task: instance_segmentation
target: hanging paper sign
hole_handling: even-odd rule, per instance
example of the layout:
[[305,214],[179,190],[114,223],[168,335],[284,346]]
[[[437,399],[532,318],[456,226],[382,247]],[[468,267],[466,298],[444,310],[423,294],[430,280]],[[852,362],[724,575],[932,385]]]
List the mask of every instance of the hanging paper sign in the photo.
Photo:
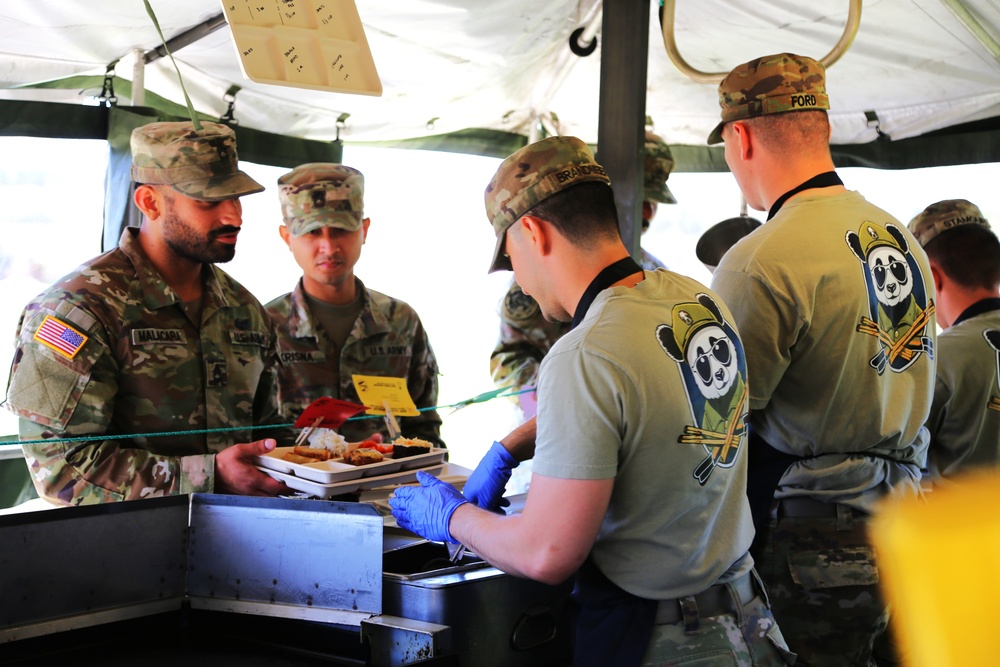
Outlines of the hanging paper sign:
[[396,416],[416,416],[420,414],[408,391],[405,378],[400,378],[376,376],[353,375],[352,379],[360,400],[368,409],[367,414],[385,414],[385,403],[390,409]]
[[382,95],[382,87],[354,0],[221,0],[245,77],[260,83],[377,96]]

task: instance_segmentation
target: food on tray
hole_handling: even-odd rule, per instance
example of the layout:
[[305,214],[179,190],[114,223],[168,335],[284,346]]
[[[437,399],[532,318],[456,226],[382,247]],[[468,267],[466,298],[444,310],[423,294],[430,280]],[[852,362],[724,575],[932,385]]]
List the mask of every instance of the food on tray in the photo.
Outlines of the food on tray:
[[373,449],[384,455],[389,455],[393,454],[393,444],[370,439],[360,443],[360,447],[363,448]]
[[333,459],[343,456],[348,451],[349,447],[347,440],[341,435],[332,429],[324,428],[317,428],[308,436],[309,448],[328,451]]
[[315,463],[320,459],[306,457],[304,456],[298,455],[290,451],[285,453],[281,458],[284,460],[294,463],[301,464]]
[[335,456],[329,450],[297,445],[291,451],[286,453],[282,458],[289,461],[297,463],[314,463],[329,460]]
[[429,441],[416,438],[407,438],[399,437],[393,443],[393,459],[403,458],[430,453],[432,445]]
[[334,430],[323,428],[316,428],[308,436],[308,445],[295,445],[292,450],[284,455],[282,459],[295,463],[313,463],[341,457],[347,452],[349,446],[345,438]]
[[358,448],[344,454],[342,462],[357,466],[367,465],[377,463],[383,461],[383,455],[375,449],[362,448]]

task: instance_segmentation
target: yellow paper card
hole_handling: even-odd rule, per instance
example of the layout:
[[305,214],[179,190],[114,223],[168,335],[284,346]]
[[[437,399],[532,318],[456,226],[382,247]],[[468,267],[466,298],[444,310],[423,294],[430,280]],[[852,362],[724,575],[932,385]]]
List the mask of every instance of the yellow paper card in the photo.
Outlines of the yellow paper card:
[[353,375],[352,380],[360,400],[368,409],[366,415],[385,414],[384,404],[387,403],[395,416],[416,416],[420,414],[408,391],[405,378],[358,375]]

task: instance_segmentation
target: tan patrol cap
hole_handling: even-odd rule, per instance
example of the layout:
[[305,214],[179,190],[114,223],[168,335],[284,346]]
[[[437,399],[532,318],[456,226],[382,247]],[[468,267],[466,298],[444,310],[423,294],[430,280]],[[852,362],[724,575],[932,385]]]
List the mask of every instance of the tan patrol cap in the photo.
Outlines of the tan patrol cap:
[[765,115],[806,110],[826,110],[830,108],[825,85],[825,67],[814,59],[789,53],[783,53],[757,58],[734,68],[719,84],[718,92],[722,119],[709,136],[707,144],[721,144],[723,127],[728,122]]
[[206,201],[221,201],[263,191],[265,188],[239,169],[235,136],[231,128],[220,123],[202,122],[202,130],[195,130],[192,122],[155,122],[133,129],[130,139],[132,158],[131,177],[136,183],[145,184],[170,185],[177,191],[191,198]]
[[610,184],[610,180],[602,166],[597,163],[589,147],[580,139],[570,136],[551,136],[523,147],[503,161],[485,191],[485,203],[487,216],[493,226],[497,240],[489,272],[511,269],[510,260],[502,254],[506,230],[516,221],[545,199],[576,184],[593,181]]
[[333,227],[351,231],[361,228],[364,216],[363,212],[364,178],[361,172],[345,165],[332,163],[308,163],[299,166],[278,178],[279,196],[284,222],[293,236],[301,236],[313,230],[325,227]]

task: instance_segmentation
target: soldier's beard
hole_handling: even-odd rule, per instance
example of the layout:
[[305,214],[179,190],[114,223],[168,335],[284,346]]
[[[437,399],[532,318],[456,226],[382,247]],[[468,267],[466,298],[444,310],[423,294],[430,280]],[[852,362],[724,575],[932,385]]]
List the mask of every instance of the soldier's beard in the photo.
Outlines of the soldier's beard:
[[164,220],[164,238],[169,248],[179,257],[204,264],[223,263],[231,261],[235,255],[235,244],[228,244],[218,243],[214,240],[220,235],[239,231],[236,227],[226,226],[212,231],[204,238],[173,213],[167,213]]

